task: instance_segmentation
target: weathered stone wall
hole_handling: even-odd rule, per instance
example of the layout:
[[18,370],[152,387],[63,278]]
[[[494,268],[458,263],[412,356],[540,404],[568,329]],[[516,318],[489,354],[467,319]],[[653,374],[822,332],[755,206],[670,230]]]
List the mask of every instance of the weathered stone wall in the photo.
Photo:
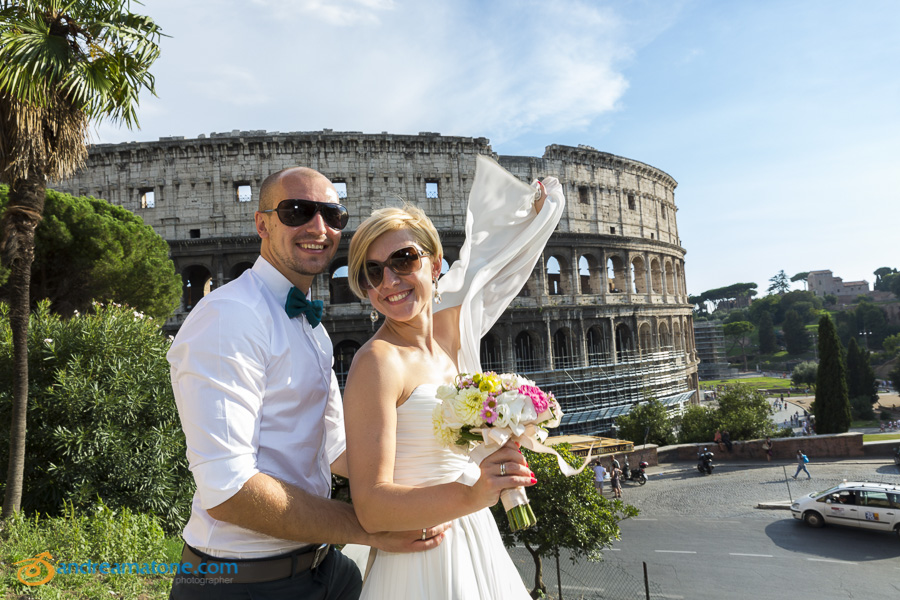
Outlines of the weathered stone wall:
[[257,258],[259,243],[253,224],[260,184],[269,173],[299,164],[317,169],[336,183],[352,216],[331,269],[314,279],[312,296],[326,301],[326,325],[335,344],[336,370],[342,378],[356,349],[369,338],[379,323],[370,321],[371,306],[349,295],[343,270],[354,229],[375,209],[405,200],[416,203],[431,217],[440,232],[448,263],[456,258],[463,243],[467,196],[473,182],[477,154],[492,156],[523,182],[554,175],[563,184],[568,203],[561,222],[525,287],[485,340],[492,367],[529,373],[570,403],[571,433],[599,433],[624,408],[644,399],[646,392],[662,398],[698,389],[691,305],[687,302],[684,255],[677,232],[674,178],[644,163],[587,148],[549,145],[541,157],[496,156],[485,138],[447,136],[426,132],[415,135],[370,134],[326,131],[285,133],[253,131],[92,147],[86,169],[53,187],[62,191],[105,198],[138,214],[169,242],[173,259],[185,282],[183,306],[166,325],[174,331],[202,295],[240,275]]
[[[781,438],[773,438],[773,460],[795,460],[797,451],[801,450],[812,460],[817,457],[823,458],[832,457],[840,458],[847,457],[859,457],[864,455],[862,433],[851,433]],[[728,462],[737,460],[752,461],[766,461],[765,451],[762,449],[763,439],[733,442],[732,451],[720,450],[714,443],[704,444],[684,444],[660,448],[658,454],[660,462],[689,461],[696,461],[699,449],[706,447],[714,453],[714,462]]]

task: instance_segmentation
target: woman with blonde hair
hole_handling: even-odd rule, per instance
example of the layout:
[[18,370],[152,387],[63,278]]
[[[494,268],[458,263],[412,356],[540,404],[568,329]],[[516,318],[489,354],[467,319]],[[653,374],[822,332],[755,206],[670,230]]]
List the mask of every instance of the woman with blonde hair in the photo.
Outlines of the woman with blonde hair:
[[501,540],[490,510],[503,489],[533,485],[536,481],[519,450],[511,443],[477,464],[441,445],[433,432],[432,413],[439,402],[435,395],[438,385],[453,382],[458,373],[480,371],[479,342],[524,285],[563,212],[564,200],[560,184],[553,177],[528,187],[489,158],[478,156],[476,174],[469,200],[465,240],[459,259],[439,281],[443,252],[437,232],[423,211],[413,207],[379,209],[358,228],[351,241],[348,273],[351,289],[385,317],[384,323],[355,356],[343,395],[351,492],[359,521],[368,531],[422,530],[423,540],[430,536],[430,528],[451,521],[441,544],[431,550],[408,554],[378,552],[370,562],[361,598],[440,599],[528,599],[528,593]]

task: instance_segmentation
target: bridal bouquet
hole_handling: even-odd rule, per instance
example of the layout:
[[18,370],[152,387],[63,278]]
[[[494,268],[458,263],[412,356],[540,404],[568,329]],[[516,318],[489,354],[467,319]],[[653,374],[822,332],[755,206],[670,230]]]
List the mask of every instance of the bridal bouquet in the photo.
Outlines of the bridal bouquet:
[[[543,392],[532,381],[516,375],[487,373],[459,374],[454,383],[439,386],[436,396],[441,401],[435,407],[432,417],[434,433],[442,444],[457,452],[467,453],[478,462],[501,447],[511,438],[521,445],[538,452],[557,453],[543,444],[548,435],[547,429],[557,427],[562,417],[562,409],[552,393]],[[506,489],[500,496],[507,513],[511,530],[516,531],[536,524],[536,518],[528,503],[524,488]],[[561,470],[567,475],[577,474],[585,467],[575,470],[557,455]]]

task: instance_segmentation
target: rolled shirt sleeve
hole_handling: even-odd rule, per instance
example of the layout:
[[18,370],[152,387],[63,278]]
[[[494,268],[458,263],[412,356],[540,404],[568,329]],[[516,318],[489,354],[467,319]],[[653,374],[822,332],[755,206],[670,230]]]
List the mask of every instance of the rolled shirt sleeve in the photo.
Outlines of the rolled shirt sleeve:
[[217,506],[231,497],[258,471],[257,456],[265,378],[264,340],[256,316],[243,305],[225,299],[205,306],[168,352],[176,401],[187,441],[187,457],[196,482],[202,508],[207,509]]

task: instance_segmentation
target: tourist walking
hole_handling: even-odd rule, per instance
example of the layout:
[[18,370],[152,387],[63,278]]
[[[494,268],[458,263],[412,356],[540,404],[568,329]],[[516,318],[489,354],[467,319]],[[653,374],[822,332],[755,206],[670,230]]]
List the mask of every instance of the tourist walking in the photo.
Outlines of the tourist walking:
[[795,480],[801,471],[801,470],[806,473],[809,479],[811,479],[811,476],[806,466],[809,461],[808,457],[801,450],[797,450],[797,457],[796,455],[798,465],[797,469],[793,477]]
[[602,497],[603,494],[603,489],[605,477],[607,472],[605,468],[602,464],[598,459],[593,468],[595,476],[595,487],[599,492]]

